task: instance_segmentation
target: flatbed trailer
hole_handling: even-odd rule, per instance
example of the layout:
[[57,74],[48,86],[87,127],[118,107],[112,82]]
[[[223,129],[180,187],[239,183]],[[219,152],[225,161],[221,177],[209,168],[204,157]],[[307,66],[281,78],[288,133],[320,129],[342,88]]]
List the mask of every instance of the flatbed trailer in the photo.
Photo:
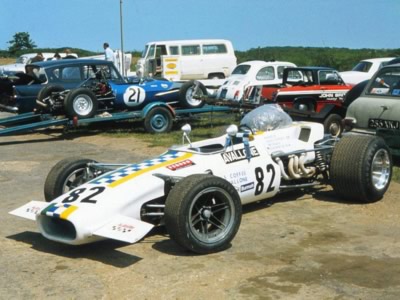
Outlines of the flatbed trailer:
[[117,121],[126,121],[128,120],[143,121],[145,130],[151,133],[161,133],[170,131],[174,122],[186,118],[190,118],[195,115],[203,113],[224,112],[232,112],[233,108],[226,106],[222,106],[206,105],[200,108],[175,108],[163,102],[153,102],[144,107],[142,110],[135,111],[113,112],[112,113],[106,112],[91,118],[79,119],[76,118],[72,119],[61,116],[56,116],[49,114],[44,114],[31,112],[0,119],[0,132],[0,136],[13,135],[13,134],[26,132],[38,129],[48,128],[54,126],[64,126],[67,128],[72,128],[94,123]]

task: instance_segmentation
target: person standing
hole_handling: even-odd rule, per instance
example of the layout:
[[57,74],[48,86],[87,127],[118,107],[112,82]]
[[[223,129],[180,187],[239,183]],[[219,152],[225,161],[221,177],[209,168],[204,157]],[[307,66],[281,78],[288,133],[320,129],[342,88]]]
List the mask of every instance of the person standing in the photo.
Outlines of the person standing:
[[115,65],[116,60],[115,58],[114,51],[110,48],[108,43],[106,41],[103,45],[105,56],[105,60],[110,61],[112,61]]

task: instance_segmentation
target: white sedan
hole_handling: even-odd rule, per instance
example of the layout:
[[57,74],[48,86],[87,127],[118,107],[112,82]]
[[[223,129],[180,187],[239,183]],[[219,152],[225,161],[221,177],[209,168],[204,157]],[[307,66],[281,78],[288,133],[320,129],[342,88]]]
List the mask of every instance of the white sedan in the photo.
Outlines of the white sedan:
[[370,79],[378,70],[390,62],[395,57],[388,57],[384,58],[380,58],[366,59],[361,61],[350,71],[341,72],[340,75],[346,84],[357,84],[362,81]]
[[[290,62],[274,61],[247,61],[236,66],[231,75],[218,90],[217,95],[218,99],[238,101],[242,100],[246,89],[251,86],[265,86],[278,87],[282,82],[283,70],[287,67],[296,67],[296,65]],[[262,95],[267,99],[272,100],[266,95]]]

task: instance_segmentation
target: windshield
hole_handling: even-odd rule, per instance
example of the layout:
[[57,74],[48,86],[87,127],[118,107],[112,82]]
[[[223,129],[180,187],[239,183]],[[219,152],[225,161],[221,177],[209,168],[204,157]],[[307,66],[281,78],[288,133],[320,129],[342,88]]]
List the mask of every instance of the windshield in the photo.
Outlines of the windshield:
[[387,68],[380,71],[370,85],[367,90],[367,94],[374,95],[393,96],[400,97],[400,66],[395,68]]
[[143,51],[141,55],[141,58],[145,58],[149,47],[150,46],[146,45],[144,50]]
[[251,65],[240,65],[238,66],[233,70],[232,75],[236,74],[237,75],[243,75],[247,74],[248,70],[249,72],[250,66]]
[[24,56],[21,56],[16,59],[16,63],[26,64],[28,59],[28,58]]
[[358,63],[352,70],[353,71],[363,72],[367,73],[371,67],[373,63],[365,61],[362,61]]

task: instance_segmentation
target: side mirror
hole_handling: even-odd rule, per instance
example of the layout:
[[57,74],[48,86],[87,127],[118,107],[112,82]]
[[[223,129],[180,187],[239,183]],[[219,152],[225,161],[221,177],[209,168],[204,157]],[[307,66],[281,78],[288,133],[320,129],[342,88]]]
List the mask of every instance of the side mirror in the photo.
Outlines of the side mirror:
[[232,137],[235,137],[238,132],[238,128],[237,126],[232,124],[232,125],[229,126],[226,131],[227,134]]
[[185,143],[185,139],[187,140],[191,147],[191,142],[189,137],[190,131],[191,133],[191,128],[190,124],[185,124],[185,125],[181,127],[181,129],[183,132],[182,142],[183,144]]

